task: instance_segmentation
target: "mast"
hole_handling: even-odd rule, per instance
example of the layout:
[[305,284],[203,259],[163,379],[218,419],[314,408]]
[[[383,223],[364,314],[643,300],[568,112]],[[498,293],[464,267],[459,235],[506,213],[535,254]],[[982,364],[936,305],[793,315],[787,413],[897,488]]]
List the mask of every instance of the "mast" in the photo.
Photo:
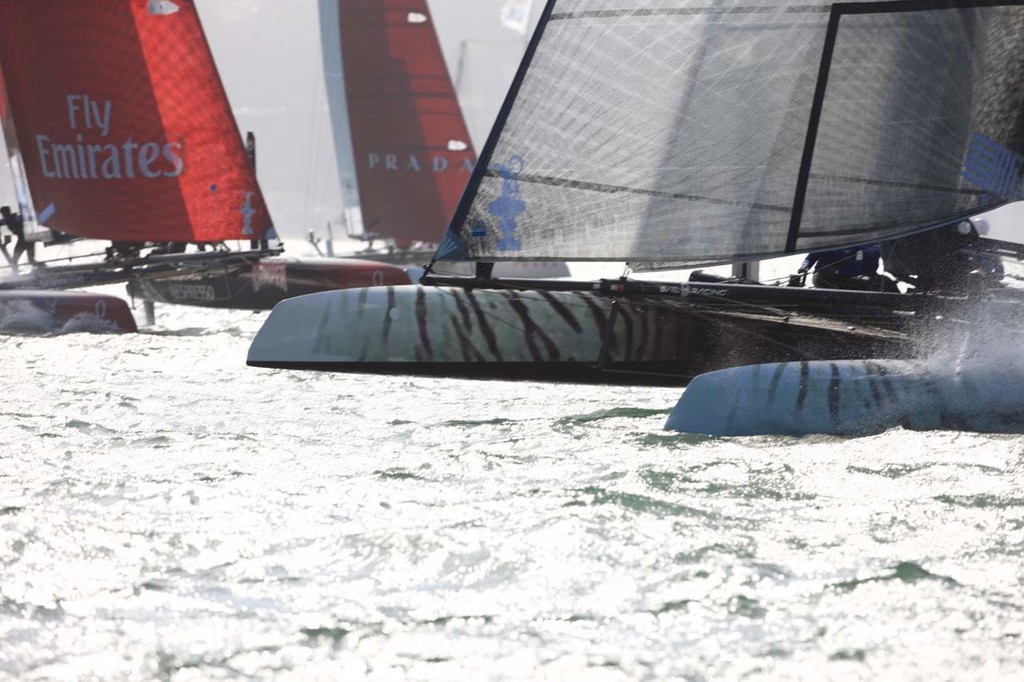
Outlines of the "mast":
[[468,40],[462,39],[459,45],[459,53],[457,62],[456,73],[454,80],[454,88],[457,96],[462,97],[462,87],[465,74],[465,66],[466,54],[468,47]]
[[[248,131],[245,139],[245,148],[246,156],[254,178],[257,178],[257,146],[255,134],[251,131]],[[256,250],[267,250],[269,247],[269,241],[266,234],[262,239],[250,239],[250,248]]]

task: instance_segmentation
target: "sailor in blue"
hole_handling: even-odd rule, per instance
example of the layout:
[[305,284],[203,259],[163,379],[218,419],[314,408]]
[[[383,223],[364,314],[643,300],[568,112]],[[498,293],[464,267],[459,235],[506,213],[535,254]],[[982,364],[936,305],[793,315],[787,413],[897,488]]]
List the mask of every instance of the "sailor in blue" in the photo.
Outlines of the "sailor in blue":
[[864,246],[829,250],[809,253],[803,262],[798,272],[803,275],[813,270],[813,285],[818,288],[849,289],[871,291],[895,291],[892,281],[878,274],[881,252],[879,244],[870,244]]

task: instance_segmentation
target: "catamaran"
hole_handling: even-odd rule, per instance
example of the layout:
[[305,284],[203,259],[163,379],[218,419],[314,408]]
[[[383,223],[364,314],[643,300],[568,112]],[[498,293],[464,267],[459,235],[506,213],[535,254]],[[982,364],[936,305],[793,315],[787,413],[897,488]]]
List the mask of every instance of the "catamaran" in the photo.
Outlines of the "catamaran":
[[[1021,197],[1022,106],[1024,11],[1021,1],[921,0],[840,3],[800,0],[614,2],[610,0],[550,0],[434,261],[615,260],[657,266],[738,262],[897,239],[950,226]],[[814,360],[916,357],[932,330],[957,323],[974,299],[1002,295],[1002,289],[883,293],[706,282],[653,282],[627,278],[576,282],[444,277],[428,273],[419,286],[370,288],[302,297],[278,304],[250,346],[248,364],[257,367],[683,385],[702,372],[754,363]],[[1024,236],[1011,230],[996,247],[1020,254]]]
[[[104,258],[68,265],[45,261],[26,274],[13,274],[0,281],[4,300],[46,304],[52,312],[76,307],[50,304],[63,298],[81,303],[82,295],[12,293],[16,290],[64,289],[164,276],[184,268],[221,267],[259,257],[270,250],[261,246],[274,237],[273,225],[211,56],[193,0],[101,0],[70,4],[61,0],[5,0],[0,3],[0,64],[3,81],[2,118],[6,143],[18,178],[23,178],[21,211],[35,236],[65,244],[70,237],[111,241]],[[187,243],[219,244],[227,240],[254,241],[258,248],[236,252],[168,253]],[[113,311],[117,298],[95,298],[95,310]]]

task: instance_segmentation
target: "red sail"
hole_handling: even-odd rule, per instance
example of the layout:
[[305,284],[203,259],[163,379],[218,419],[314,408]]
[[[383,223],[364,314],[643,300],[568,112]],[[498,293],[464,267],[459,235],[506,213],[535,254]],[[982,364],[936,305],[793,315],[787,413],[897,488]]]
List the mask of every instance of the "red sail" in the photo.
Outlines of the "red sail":
[[392,237],[401,243],[416,240],[439,242],[466,185],[476,159],[432,21],[426,0],[338,0],[345,88],[364,231]]
[[210,241],[264,237],[272,224],[204,35],[193,0],[0,0],[0,66],[38,220],[49,228],[85,237],[131,241]]

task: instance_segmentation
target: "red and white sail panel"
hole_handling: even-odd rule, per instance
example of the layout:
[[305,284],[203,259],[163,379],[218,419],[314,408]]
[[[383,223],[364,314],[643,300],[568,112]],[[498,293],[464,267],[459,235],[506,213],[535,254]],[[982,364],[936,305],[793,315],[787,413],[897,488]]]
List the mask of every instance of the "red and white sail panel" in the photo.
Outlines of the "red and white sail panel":
[[326,78],[346,209],[353,205],[356,184],[364,232],[394,238],[397,242],[439,241],[463,191],[476,159],[426,0],[320,0]]
[[193,0],[0,0],[0,61],[10,110],[39,223],[78,236],[127,241],[215,241],[266,237],[273,227],[214,63]]

